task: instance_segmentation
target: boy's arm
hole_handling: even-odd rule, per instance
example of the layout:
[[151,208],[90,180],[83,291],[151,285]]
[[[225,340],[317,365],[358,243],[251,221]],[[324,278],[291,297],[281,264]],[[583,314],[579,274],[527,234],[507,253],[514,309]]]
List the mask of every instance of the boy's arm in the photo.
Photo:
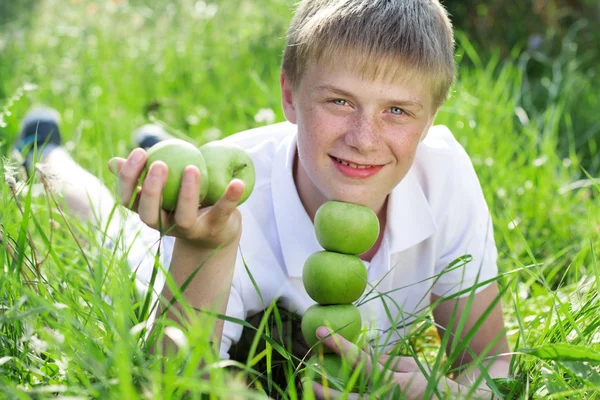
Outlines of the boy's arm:
[[[200,181],[205,178],[195,166],[188,166],[184,169],[175,212],[168,212],[161,209],[163,189],[168,175],[168,166],[159,160],[151,164],[139,191],[138,185],[146,164],[147,156],[144,150],[139,148],[133,150],[127,159],[114,158],[109,161],[109,169],[119,177],[119,191],[122,203],[137,213],[142,221],[151,228],[162,231],[177,238],[170,270],[176,284],[180,287],[197,268],[204,263],[183,295],[186,301],[194,307],[225,313],[234,270],[236,254],[242,231],[242,215],[237,207],[244,191],[244,183],[238,179],[232,179],[221,198],[212,206],[199,208]],[[215,343],[220,343],[223,326],[223,321],[217,321],[214,330]],[[167,290],[163,292],[169,300],[173,297]],[[175,316],[176,312],[170,312],[171,318]]]
[[[194,272],[198,270],[186,289],[183,293],[185,300],[191,307],[221,314],[225,314],[231,289],[239,238],[233,242],[216,250],[200,248],[194,244],[182,239],[176,239],[171,263],[170,272],[176,286],[180,288]],[[220,345],[224,323],[223,319],[216,319],[213,329],[213,342],[218,350]],[[175,313],[172,309],[167,312],[168,319],[177,320],[182,309],[176,301],[173,306]],[[163,294],[167,304],[171,302],[173,294],[165,284]]]
[[[473,353],[488,361],[483,363],[486,371],[491,378],[504,378],[508,376],[510,362],[509,347],[505,332],[501,303],[499,300],[492,308],[490,313],[481,324],[468,345],[469,350],[465,350],[456,358],[453,367],[459,368],[473,361]],[[441,302],[433,311],[433,315],[438,327],[440,336],[444,335],[446,329],[451,329],[451,335],[446,349],[447,353],[477,324],[480,319],[499,296],[498,286],[495,282],[475,295],[469,305],[469,296]],[[461,384],[471,386],[481,373],[480,367],[473,366],[461,372],[456,381]],[[467,312],[466,322],[461,331],[457,336],[457,330],[460,318]],[[489,390],[483,378],[478,386],[485,389]],[[440,297],[432,294],[432,302],[438,301]],[[454,312],[454,322],[452,327],[448,327]]]

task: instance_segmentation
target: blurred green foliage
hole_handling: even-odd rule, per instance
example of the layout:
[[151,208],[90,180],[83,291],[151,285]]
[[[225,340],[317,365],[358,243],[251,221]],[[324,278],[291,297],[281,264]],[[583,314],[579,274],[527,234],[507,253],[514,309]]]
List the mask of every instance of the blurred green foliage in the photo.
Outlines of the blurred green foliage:
[[578,32],[577,43],[591,51],[598,52],[597,42],[600,37],[600,31],[596,28],[600,20],[600,3],[596,0],[529,0],[516,2],[469,0],[443,1],[451,15],[456,28],[463,30],[469,34],[471,40],[479,44],[483,52],[496,48],[501,49],[504,55],[508,55],[515,46],[538,48],[543,47],[547,50],[561,50],[553,47],[551,43],[554,39],[566,36],[574,24],[582,24],[586,27]]
[[512,55],[520,55],[520,63],[525,72],[523,96],[520,105],[527,115],[538,115],[553,104],[559,103],[566,116],[560,123],[560,136],[556,147],[562,156],[567,156],[576,153],[581,159],[583,167],[593,174],[600,173],[600,159],[597,154],[600,143],[600,124],[597,117],[600,106],[600,76],[597,65],[600,60],[600,2],[596,0],[531,0],[514,2],[470,0],[444,1],[451,16],[456,29],[464,32],[484,63],[497,54],[503,59],[510,59]]

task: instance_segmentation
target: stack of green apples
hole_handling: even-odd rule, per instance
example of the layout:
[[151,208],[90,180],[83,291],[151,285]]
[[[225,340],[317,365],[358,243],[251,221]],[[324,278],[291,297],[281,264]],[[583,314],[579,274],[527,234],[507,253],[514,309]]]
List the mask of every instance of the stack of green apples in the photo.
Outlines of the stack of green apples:
[[147,173],[150,166],[153,162],[160,161],[164,162],[168,168],[168,174],[166,183],[163,189],[162,208],[168,211],[173,211],[176,207],[184,169],[189,165],[197,167],[200,172],[200,182],[199,205],[206,206],[214,205],[224,193],[232,179],[236,178],[242,180],[245,186],[243,194],[238,204],[242,204],[250,195],[253,190],[255,182],[255,170],[252,159],[246,151],[240,147],[220,140],[207,143],[199,148],[188,142],[178,139],[170,139],[159,142],[147,151],[147,159],[146,168],[141,178],[143,180]]
[[308,345],[315,348],[319,353],[308,363],[317,363],[324,367],[328,374],[344,379],[340,374],[347,375],[351,370],[346,364],[342,364],[340,358],[329,349],[321,344],[316,336],[316,329],[321,326],[326,326],[332,331],[342,336],[351,342],[356,342],[361,331],[362,324],[360,312],[353,303],[360,298],[366,288],[368,277],[366,267],[358,255],[367,252],[377,240],[380,228],[377,216],[370,208],[355,204],[336,201],[328,201],[319,208],[315,215],[314,226],[317,239],[325,250],[314,253],[306,260],[303,270],[303,282],[308,295],[318,303],[308,308],[302,318],[301,327],[302,333]]

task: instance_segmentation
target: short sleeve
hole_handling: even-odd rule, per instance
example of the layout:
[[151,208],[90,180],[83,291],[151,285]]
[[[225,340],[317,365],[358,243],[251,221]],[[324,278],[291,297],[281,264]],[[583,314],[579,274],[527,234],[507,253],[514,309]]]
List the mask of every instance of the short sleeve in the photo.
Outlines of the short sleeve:
[[[493,234],[493,226],[492,219],[479,182],[472,164],[462,147],[449,181],[453,184],[448,188],[447,205],[441,231],[435,269],[436,279],[431,291],[436,295],[444,297],[472,288],[475,292],[481,291],[491,283],[480,284],[497,276],[497,250]],[[468,291],[461,296],[468,296],[472,291]]]
[[132,273],[136,275],[136,284],[141,295],[146,292],[151,281],[157,258],[159,266],[155,280],[153,290],[156,294],[162,292],[166,274],[170,265],[174,242],[174,238],[165,236],[161,239],[159,232],[149,227],[143,223],[137,214],[126,210],[123,215],[123,219],[114,219],[120,223],[111,223],[108,233],[109,247],[117,246],[119,254],[125,256]]
[[[234,322],[226,321],[224,323],[220,349],[220,357],[223,359],[229,359],[230,357],[229,352],[233,344],[237,343],[240,339],[243,329],[242,325]],[[234,278],[227,306],[226,315],[241,320],[246,320],[246,314],[241,294],[241,289],[236,274]],[[236,263],[239,263],[239,254]],[[238,270],[238,265],[236,265],[236,270]]]

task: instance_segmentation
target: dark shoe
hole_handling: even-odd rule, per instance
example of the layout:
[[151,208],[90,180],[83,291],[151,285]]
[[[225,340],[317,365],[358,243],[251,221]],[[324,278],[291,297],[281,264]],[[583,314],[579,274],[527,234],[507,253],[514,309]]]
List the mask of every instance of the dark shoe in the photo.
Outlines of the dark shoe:
[[133,134],[133,140],[136,146],[142,148],[146,150],[159,142],[164,140],[174,138],[166,132],[161,126],[153,124],[146,124],[135,130]]
[[36,149],[36,154],[40,155],[49,151],[56,147],[60,146],[62,141],[59,127],[60,119],[60,115],[56,110],[46,107],[34,107],[26,114],[21,123],[21,131],[14,145],[13,157],[21,160],[24,167],[29,171],[33,161],[34,149]]

